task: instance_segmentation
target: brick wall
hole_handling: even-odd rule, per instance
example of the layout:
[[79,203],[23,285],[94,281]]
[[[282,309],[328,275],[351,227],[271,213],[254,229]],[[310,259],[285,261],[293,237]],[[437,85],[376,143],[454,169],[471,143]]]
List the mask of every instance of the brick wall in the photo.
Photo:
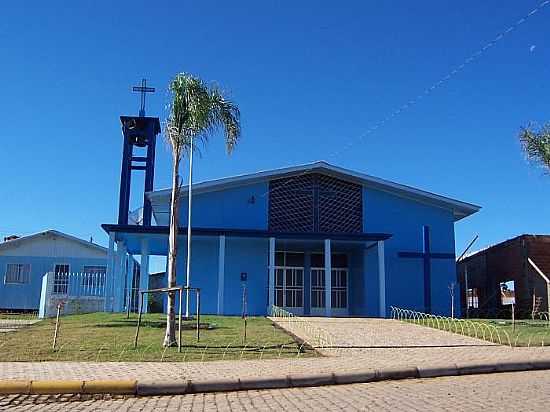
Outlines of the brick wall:
[[511,306],[501,304],[500,283],[513,280],[515,284],[516,307],[515,312],[517,317],[529,317],[532,311],[533,291],[537,297],[542,297],[541,311],[547,311],[546,284],[542,279],[530,266],[527,262],[527,256],[531,258],[543,272],[550,274],[550,236],[540,235],[522,235],[486,249],[461,261],[457,266],[458,281],[461,286],[461,301],[462,313],[466,313],[465,281],[464,274],[467,266],[468,274],[468,288],[477,288],[479,298],[479,309],[469,309],[469,317],[500,317],[509,318],[511,314]]

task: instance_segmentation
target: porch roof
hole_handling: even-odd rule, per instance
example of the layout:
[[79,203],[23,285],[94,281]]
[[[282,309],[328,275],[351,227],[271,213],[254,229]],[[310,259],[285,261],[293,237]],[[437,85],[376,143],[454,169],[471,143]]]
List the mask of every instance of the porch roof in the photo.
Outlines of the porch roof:
[[[192,227],[192,236],[217,236],[224,235],[228,237],[251,238],[267,238],[274,237],[278,239],[297,240],[314,240],[329,239],[337,241],[378,241],[390,239],[391,234],[381,233],[310,233],[276,232],[265,230],[237,229],[225,228],[208,228]],[[106,224],[100,225],[108,234],[113,233],[116,241],[122,241],[125,243],[129,253],[136,254],[141,253],[141,241],[146,237],[149,241],[149,253],[163,255],[167,253],[169,229],[169,226],[149,226]],[[186,236],[187,232],[187,227],[179,227],[178,236]]]

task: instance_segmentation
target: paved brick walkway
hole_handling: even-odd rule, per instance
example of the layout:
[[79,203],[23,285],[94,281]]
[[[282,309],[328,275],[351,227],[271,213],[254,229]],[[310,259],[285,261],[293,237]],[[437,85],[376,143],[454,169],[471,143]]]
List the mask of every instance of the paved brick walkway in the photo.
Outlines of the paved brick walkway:
[[[495,346],[492,343],[482,340],[443,331],[419,325],[387,319],[369,318],[329,318],[315,317],[305,318],[303,320],[331,334],[335,345],[342,347],[358,349],[381,348],[438,347],[483,346]],[[297,335],[306,337],[307,333],[300,330],[299,323],[295,324],[281,319],[280,325],[287,328],[292,328]]]
[[550,360],[550,347],[538,348],[513,348],[493,345],[487,342],[425,327],[392,320],[370,319],[335,319],[311,318],[311,321],[328,330],[337,337],[339,345],[348,346],[336,354],[332,351],[327,352],[328,357],[303,359],[280,359],[256,361],[228,361],[173,363],[147,362],[143,363],[117,362],[108,363],[74,362],[0,363],[0,379],[113,379],[168,380],[204,379],[225,377],[240,378],[266,377],[290,373],[329,373],[337,370],[351,372],[357,370],[410,366],[447,366],[453,363],[478,362],[527,361],[542,359]]
[[75,397],[15,396],[0,398],[0,409],[4,408],[15,411],[44,411],[48,410],[95,411],[238,411],[264,411],[273,410],[322,411],[363,410],[386,411],[500,411],[504,410],[523,411],[548,411],[548,387],[550,387],[550,373],[543,371],[500,374],[481,375],[415,380],[393,381],[348,385],[308,388],[204,394],[177,396],[119,399],[104,399],[76,401]]

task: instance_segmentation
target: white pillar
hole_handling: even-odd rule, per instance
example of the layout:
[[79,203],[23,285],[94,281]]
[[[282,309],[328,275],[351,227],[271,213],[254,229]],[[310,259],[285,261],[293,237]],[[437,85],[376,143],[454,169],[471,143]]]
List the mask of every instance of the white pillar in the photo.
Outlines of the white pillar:
[[379,293],[379,316],[385,319],[386,315],[386,295],[385,278],[386,280],[385,271],[385,262],[384,241],[377,241],[378,257]]
[[275,303],[275,237],[271,237],[269,240],[269,260],[268,264],[269,272],[269,295],[268,299],[269,305],[268,310],[268,314],[272,307]]
[[105,311],[112,311],[113,286],[115,267],[114,263],[115,259],[115,252],[114,248],[115,242],[115,237],[113,232],[109,232],[109,243],[107,265],[107,275],[105,283]]
[[331,260],[331,243],[330,239],[325,239],[324,244],[325,269],[325,316],[330,317],[332,313],[331,296],[331,284],[332,286],[331,277],[332,273]]
[[126,281],[126,277],[128,268],[128,255],[126,247],[123,242],[117,242],[117,264],[119,268],[119,273],[115,281],[115,312],[122,312],[124,309],[124,302],[126,298],[124,295],[124,282]]
[[124,303],[124,287],[126,267],[126,249],[122,241],[117,242],[116,264],[116,268],[114,280],[113,284],[114,286],[113,294],[114,300],[114,306],[113,310],[116,312],[122,312]]
[[131,308],[131,300],[133,280],[134,268],[134,259],[133,255],[128,255],[128,270],[126,288],[126,297],[125,295],[126,311],[128,312]]
[[[143,238],[141,245],[141,256],[140,273],[140,277],[139,290],[141,291],[149,289],[149,249],[147,240]],[[144,293],[142,312],[145,313],[148,311],[148,295]],[[138,298],[141,298],[140,294]]]
[[221,235],[219,238],[219,244],[218,267],[218,299],[217,314],[222,315],[224,310],[223,306],[224,300],[224,288],[225,266],[225,235]]

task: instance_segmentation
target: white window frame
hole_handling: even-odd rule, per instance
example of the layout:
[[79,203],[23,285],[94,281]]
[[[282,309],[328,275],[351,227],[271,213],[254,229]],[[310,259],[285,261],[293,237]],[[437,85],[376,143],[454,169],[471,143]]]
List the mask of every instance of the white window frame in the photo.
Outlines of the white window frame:
[[[467,304],[467,308],[470,309],[478,309],[479,307],[479,295],[478,288],[469,288],[468,287],[466,296]],[[474,291],[476,292],[474,296]]]
[[[70,264],[66,263],[54,263],[53,268],[54,280],[54,284],[53,293],[63,295],[68,293],[69,284]],[[64,274],[65,278],[62,280],[57,278],[57,274],[56,269],[57,266],[67,266],[68,270],[64,272],[60,272],[60,274]]]
[[[304,313],[305,287],[305,266],[295,266],[287,265],[287,254],[305,254],[301,251],[281,250],[275,250],[275,256],[278,252],[283,254],[283,263],[279,265],[274,266],[274,297],[274,302],[277,303],[277,293],[282,291],[282,301],[283,305],[281,307],[297,315],[301,315]],[[294,285],[290,286],[287,286],[287,272],[290,272],[291,279],[297,284],[298,272],[301,272],[301,285],[299,286]],[[296,303],[298,294],[301,294],[301,306],[287,306],[287,292],[290,293],[292,302],[290,303]],[[277,285],[277,272],[282,270],[282,275],[283,285]]]
[[[6,270],[4,276],[4,284],[9,285],[22,285],[29,284],[30,282],[30,278],[31,270],[32,268],[30,263],[16,263],[12,262],[6,264]],[[27,274],[26,279],[23,279],[23,281],[8,281],[7,277],[8,275],[8,269],[10,265],[22,266],[23,267],[28,267],[28,271]],[[21,276],[21,272],[19,271],[18,275]]]
[[[277,291],[282,291],[282,307],[294,313],[303,313],[304,303],[304,267],[294,266],[275,266],[275,273],[276,279],[278,270],[282,271],[282,276],[283,284],[278,286],[275,278],[275,303],[277,300]],[[291,303],[296,303],[298,294],[301,294],[302,306],[287,306],[287,293],[291,293]],[[294,280],[293,285],[287,285],[287,273],[290,273],[291,279]],[[301,278],[302,280],[301,285],[296,285],[298,277],[298,272],[301,272]]]
[[[332,295],[331,298],[332,310],[347,310],[349,306],[349,272],[348,268],[332,268],[332,272],[331,277],[332,281],[338,280],[338,274],[345,274],[345,286],[337,285],[331,285],[331,291]],[[345,305],[343,306],[336,307],[334,303],[344,300],[342,296],[345,296]]]
[[[310,268],[310,281],[311,285],[310,289],[311,293],[310,300],[311,309],[313,310],[322,308],[324,310],[326,304],[325,301],[325,284],[324,280],[325,268],[315,267]],[[315,300],[313,295],[318,295],[319,299],[322,305],[314,305]],[[314,276],[316,281],[318,276],[321,280],[317,285],[314,285]]]

